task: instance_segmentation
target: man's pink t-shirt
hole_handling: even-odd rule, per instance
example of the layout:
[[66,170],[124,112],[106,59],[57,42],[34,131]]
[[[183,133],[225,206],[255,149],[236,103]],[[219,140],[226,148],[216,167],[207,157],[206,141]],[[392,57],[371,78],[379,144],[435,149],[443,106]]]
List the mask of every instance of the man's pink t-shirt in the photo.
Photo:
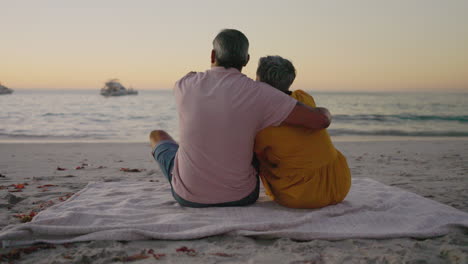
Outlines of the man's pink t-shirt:
[[277,126],[284,121],[296,105],[297,101],[284,93],[277,90],[266,84],[252,80],[234,68],[214,67],[205,72],[189,73],[175,84],[174,91],[178,111],[180,135],[179,148],[175,158],[172,183],[175,192],[185,200],[198,203],[211,204],[237,201],[249,195],[256,188],[257,179],[256,172],[252,165],[254,140],[257,133],[268,126]]

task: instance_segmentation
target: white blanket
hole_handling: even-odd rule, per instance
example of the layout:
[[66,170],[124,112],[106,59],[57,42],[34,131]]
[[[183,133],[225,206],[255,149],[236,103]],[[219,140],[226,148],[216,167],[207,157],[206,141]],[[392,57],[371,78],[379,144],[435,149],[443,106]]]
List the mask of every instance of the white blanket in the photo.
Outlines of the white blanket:
[[337,205],[315,210],[305,209],[289,209],[278,205],[262,196],[256,204],[247,207],[213,208],[198,209],[181,207],[171,197],[168,184],[147,182],[102,182],[90,183],[81,191],[66,201],[40,212],[30,223],[6,226],[0,233],[0,239],[4,246],[37,243],[35,242],[62,243],[96,240],[132,240],[165,239],[173,240],[194,239],[221,234],[249,236],[283,237],[300,240],[322,239],[333,240],[353,238],[386,238],[407,237],[424,238],[444,235],[453,229],[468,228],[468,214],[451,207],[394,187],[390,187],[369,179],[354,179],[351,190],[345,201]]

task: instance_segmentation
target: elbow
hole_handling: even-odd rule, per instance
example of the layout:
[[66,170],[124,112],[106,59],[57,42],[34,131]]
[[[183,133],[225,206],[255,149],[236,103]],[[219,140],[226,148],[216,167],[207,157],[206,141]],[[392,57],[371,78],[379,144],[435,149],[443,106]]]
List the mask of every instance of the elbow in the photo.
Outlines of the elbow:
[[329,111],[325,108],[323,108],[322,111],[323,116],[322,127],[325,129],[329,127],[331,123],[332,117]]
[[330,126],[331,122],[331,118],[325,114],[322,113],[322,115],[316,117],[314,121],[308,123],[308,124],[306,127],[315,131],[316,131],[328,128]]
[[331,118],[327,117],[326,117],[323,122],[323,129],[325,129],[329,127],[331,123]]

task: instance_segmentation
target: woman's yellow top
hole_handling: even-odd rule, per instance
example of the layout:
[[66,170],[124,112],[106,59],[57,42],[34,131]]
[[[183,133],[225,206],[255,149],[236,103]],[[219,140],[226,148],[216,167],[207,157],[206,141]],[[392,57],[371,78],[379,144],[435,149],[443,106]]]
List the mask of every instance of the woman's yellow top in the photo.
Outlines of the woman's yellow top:
[[[341,202],[346,197],[351,185],[351,175],[346,159],[333,145],[326,129],[314,132],[304,128],[287,126],[265,128],[257,134],[255,141],[255,151],[260,161],[260,176],[266,192],[273,200],[284,206],[294,208],[318,208]],[[316,107],[313,97],[300,89],[290,94],[293,98],[311,107]]]

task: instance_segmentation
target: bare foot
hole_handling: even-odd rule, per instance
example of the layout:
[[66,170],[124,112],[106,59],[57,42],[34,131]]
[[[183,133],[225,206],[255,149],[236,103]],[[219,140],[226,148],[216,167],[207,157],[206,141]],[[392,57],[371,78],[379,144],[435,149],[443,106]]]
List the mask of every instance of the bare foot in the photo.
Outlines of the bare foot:
[[150,143],[152,148],[155,149],[154,148],[160,141],[167,140],[175,141],[168,133],[163,130],[154,130],[150,133],[149,137]]

